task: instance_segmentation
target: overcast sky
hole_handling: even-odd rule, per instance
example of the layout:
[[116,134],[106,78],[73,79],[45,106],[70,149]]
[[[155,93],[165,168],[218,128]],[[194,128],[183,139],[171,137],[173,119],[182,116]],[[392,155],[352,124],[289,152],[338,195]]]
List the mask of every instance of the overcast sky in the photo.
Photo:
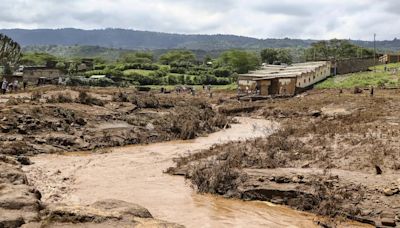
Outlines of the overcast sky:
[[84,29],[107,28],[119,28],[189,34],[231,34],[249,36],[260,38],[308,38],[317,39],[343,38],[373,40],[373,33],[377,33],[377,39],[392,39],[400,36],[400,0],[394,0],[0,0],[0,28],[60,28],[71,27]]

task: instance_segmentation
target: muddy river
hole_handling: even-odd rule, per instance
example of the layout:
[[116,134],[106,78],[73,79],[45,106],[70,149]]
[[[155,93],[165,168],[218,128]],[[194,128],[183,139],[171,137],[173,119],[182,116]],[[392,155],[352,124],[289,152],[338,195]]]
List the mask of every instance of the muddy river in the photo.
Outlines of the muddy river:
[[118,199],[139,204],[150,210],[154,217],[190,227],[312,227],[316,226],[313,221],[316,216],[263,202],[247,202],[208,195],[196,194],[183,177],[171,176],[162,172],[173,165],[173,158],[202,149],[208,148],[214,144],[268,135],[276,129],[277,125],[266,120],[241,118],[239,124],[235,124],[231,128],[190,141],[177,141],[141,146],[132,146],[112,149],[106,153],[96,154],[90,152],[72,153],[65,155],[41,155],[32,159],[36,164],[25,168],[31,181],[43,193],[43,201],[51,203],[58,202],[71,204],[89,204],[102,199]]

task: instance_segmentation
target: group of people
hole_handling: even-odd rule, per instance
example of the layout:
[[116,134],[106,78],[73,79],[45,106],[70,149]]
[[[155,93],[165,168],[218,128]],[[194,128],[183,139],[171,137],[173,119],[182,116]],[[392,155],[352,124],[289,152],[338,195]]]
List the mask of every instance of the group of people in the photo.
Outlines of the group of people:
[[[8,82],[6,78],[4,78],[2,84],[1,83],[1,88],[2,94],[6,94],[7,92],[18,91],[19,87],[19,83],[18,80],[14,80],[14,82]],[[25,82],[24,80],[23,85],[24,90],[25,90],[27,85],[26,80]]]

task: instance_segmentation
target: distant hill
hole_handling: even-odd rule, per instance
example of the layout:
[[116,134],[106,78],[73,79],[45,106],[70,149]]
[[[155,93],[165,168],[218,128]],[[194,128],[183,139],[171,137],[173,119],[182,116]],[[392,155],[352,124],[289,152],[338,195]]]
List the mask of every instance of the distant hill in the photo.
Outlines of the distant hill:
[[153,32],[118,29],[88,30],[69,29],[38,29],[34,30],[12,29],[1,29],[0,33],[8,35],[23,46],[52,45],[57,45],[70,46],[77,45],[98,46],[110,48],[116,48],[142,50],[146,49],[150,50],[161,49],[179,49],[183,48],[195,50],[220,50],[236,48],[249,49],[257,49],[269,47],[308,47],[314,40],[286,39],[259,39],[247,37],[230,35],[191,35],[173,34]]
[[[121,52],[125,50],[157,50],[180,49],[200,50],[208,52],[218,51],[235,48],[250,50],[268,48],[307,48],[317,40],[286,39],[259,39],[248,37],[229,35],[186,35],[119,29],[80,30],[82,29],[65,28],[67,29],[37,29],[33,30],[15,29],[0,29],[0,33],[6,34],[25,47],[25,50],[50,49],[45,52],[54,52],[60,55],[67,55],[72,53],[73,56],[80,52],[90,56],[98,54],[117,56]],[[395,39],[391,41],[376,41],[377,48],[382,51],[400,51],[400,40]],[[352,42],[358,45],[369,48],[373,48],[373,42],[369,41],[365,41],[353,40]]]

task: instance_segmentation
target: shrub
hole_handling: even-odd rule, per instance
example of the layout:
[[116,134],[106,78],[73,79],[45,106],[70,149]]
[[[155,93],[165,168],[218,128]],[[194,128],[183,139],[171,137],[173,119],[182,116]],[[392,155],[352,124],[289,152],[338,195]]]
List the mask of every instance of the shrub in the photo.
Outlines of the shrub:
[[85,91],[81,91],[80,90],[79,95],[76,101],[78,103],[79,103],[87,105],[92,105],[103,106],[105,105],[104,101],[101,100],[94,97],[90,95],[86,92]]
[[72,98],[70,93],[59,93],[55,95],[53,95],[49,98],[47,100],[48,103],[71,103],[75,101]]
[[231,163],[223,161],[215,161],[210,164],[203,163],[196,166],[191,177],[191,183],[196,187],[199,192],[204,193],[208,193],[224,195],[229,192],[235,191],[241,182],[245,180],[246,176],[242,175],[238,169],[234,167]]

